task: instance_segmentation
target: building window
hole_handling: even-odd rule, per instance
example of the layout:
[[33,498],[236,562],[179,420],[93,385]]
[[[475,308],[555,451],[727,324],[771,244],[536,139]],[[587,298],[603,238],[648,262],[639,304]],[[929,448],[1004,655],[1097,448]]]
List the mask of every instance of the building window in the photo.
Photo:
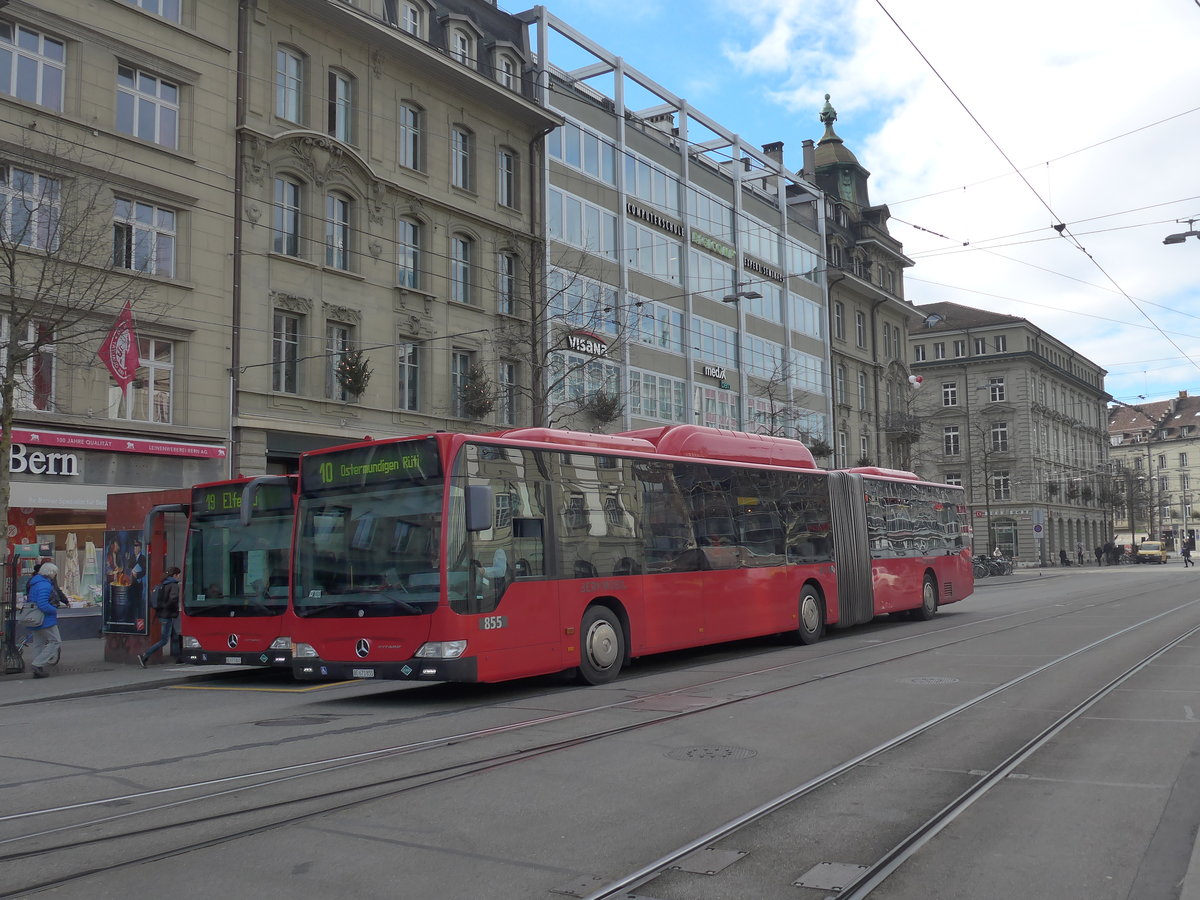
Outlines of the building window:
[[473,241],[468,237],[461,235],[454,235],[451,239],[451,258],[450,262],[451,288],[451,299],[457,302],[467,304],[472,303],[472,273]]
[[473,189],[472,172],[472,153],[473,135],[466,129],[455,127],[451,133],[451,182],[453,186],[468,190]]
[[1188,456],[1186,452],[1180,452],[1178,456],[1178,463],[1181,468],[1188,466]]
[[944,342],[936,342],[933,344],[934,352],[934,360],[946,359],[946,347]]
[[992,499],[1002,501],[1011,500],[1011,484],[1009,470],[998,470],[991,472]]
[[867,332],[866,327],[866,318],[864,312],[855,312],[856,343],[858,347],[862,348],[866,347]]
[[956,456],[960,454],[960,431],[958,426],[943,426],[943,454],[947,456]]
[[965,340],[956,340],[953,342],[954,348],[954,356],[957,358],[965,357],[967,352],[967,345]]
[[858,406],[861,411],[867,409],[867,374],[861,370],[858,374]]
[[989,396],[991,402],[1003,402],[1006,396],[1005,385],[1005,379],[1002,377],[994,377],[989,379]]
[[351,326],[330,321],[326,325],[326,398],[337,401],[348,401],[350,397],[349,392],[342,386],[337,377],[337,369],[344,356],[353,349],[353,330]]
[[475,63],[474,44],[472,37],[464,30],[457,28],[451,30],[450,37],[450,49],[452,57],[461,64],[473,67]]
[[498,202],[503,206],[513,208],[518,207],[517,196],[517,155],[510,150],[501,148],[498,153]]
[[420,385],[420,362],[419,347],[417,343],[403,340],[398,343],[398,379],[399,391],[398,408],[407,411],[418,411],[420,407],[419,397]]
[[466,418],[465,401],[465,390],[469,382],[473,359],[473,354],[468,351],[453,351],[451,359],[451,382],[452,414],[457,417]]
[[984,355],[987,351],[987,346],[986,339],[982,338],[974,338],[974,353],[977,355]]
[[514,60],[510,57],[506,55],[501,55],[498,59],[496,70],[496,76],[497,80],[501,85],[510,90],[516,90],[518,86],[518,67]]
[[517,386],[517,374],[518,368],[516,363],[507,361],[500,361],[498,369],[498,381],[497,414],[500,424],[511,425],[516,424]]
[[292,50],[279,47],[276,52],[275,93],[275,112],[277,117],[299,124],[303,122],[304,78],[304,59]]
[[169,148],[177,148],[179,119],[179,86],[131,66],[119,64],[117,74],[116,126],[118,131]]
[[302,317],[291,313],[275,312],[273,318],[272,359],[272,391],[294,394],[298,392],[299,364]]
[[837,441],[835,465],[838,467],[845,467],[848,462],[848,434],[844,431],[837,432]]
[[517,271],[517,258],[512,252],[501,252],[497,258],[497,312],[506,315],[515,315]]
[[353,139],[353,79],[342,73],[331,71],[328,77],[328,134],[345,143],[351,143]]
[[130,4],[138,7],[148,12],[177,23],[181,22],[181,0],[127,0]]
[[58,249],[61,209],[61,185],[60,180],[19,168],[0,166],[0,238],[9,243],[44,250]]
[[949,485],[958,486],[962,486],[962,473],[957,471],[952,472],[947,472],[943,477],[943,483]]
[[914,362],[921,362],[926,361],[926,350],[925,345],[921,344],[913,346],[914,354]]
[[[18,342],[18,358],[14,360],[12,374],[14,378],[14,394],[13,401],[15,409],[48,411],[52,409],[55,367],[53,326],[44,322],[25,322],[25,338]],[[0,368],[7,371],[10,318],[6,315],[0,317]]]
[[301,197],[302,188],[300,184],[285,178],[276,178],[274,182],[273,252],[294,257],[300,256],[300,234],[302,218]]
[[325,234],[326,250],[326,266],[342,270],[350,270],[350,200],[337,194],[329,194],[326,198]]
[[421,37],[423,33],[423,18],[420,8],[413,3],[403,3],[402,16],[400,23],[400,27],[406,32],[417,37]]
[[943,406],[958,406],[957,382],[944,382],[942,385],[942,398]]
[[991,447],[994,452],[1008,452],[1009,448],[1008,427],[1006,422],[994,423],[991,427]]
[[47,107],[59,112],[63,110],[64,94],[65,42],[25,27],[7,22],[0,22],[0,91],[23,101]]
[[109,387],[109,414],[111,418],[170,425],[172,418],[173,380],[173,346],[172,342],[148,338],[140,338],[138,344],[140,363],[135,378],[124,391],[113,382]]
[[422,130],[423,110],[418,106],[411,104],[401,104],[399,108],[399,142],[398,165],[415,170],[422,170]]
[[847,371],[845,366],[840,364],[836,367],[835,376],[835,399],[838,404],[846,404],[847,384]]
[[115,201],[114,216],[114,267],[171,278],[175,275],[176,212],[146,203],[118,197]]
[[885,354],[890,354],[892,343],[892,325],[888,322],[883,322],[883,349]]
[[835,302],[833,306],[833,315],[834,337],[840,339],[844,339],[845,333],[845,323],[844,319],[845,315],[844,306],[843,302]]
[[647,372],[631,370],[629,377],[629,411],[632,416],[675,422],[685,422],[685,410],[686,382]]
[[993,344],[994,352],[998,353],[1007,352],[1007,338],[1003,335],[996,335],[993,340]]
[[398,220],[398,285],[416,289],[421,287],[420,269],[421,225],[418,221],[406,217]]

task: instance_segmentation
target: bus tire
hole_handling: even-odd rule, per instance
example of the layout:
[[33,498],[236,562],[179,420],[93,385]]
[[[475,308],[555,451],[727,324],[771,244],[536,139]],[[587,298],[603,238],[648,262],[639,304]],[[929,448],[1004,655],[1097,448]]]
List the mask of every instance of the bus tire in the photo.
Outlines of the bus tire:
[[802,590],[798,604],[798,624],[793,636],[796,643],[804,645],[811,645],[817,643],[824,634],[824,615],[823,604],[820,594],[810,585],[806,585]]
[[581,640],[578,679],[583,683],[594,685],[610,683],[617,677],[623,665],[625,654],[625,640],[621,624],[615,613],[607,607],[598,605],[589,608],[583,616],[580,628]]
[[913,618],[920,621],[927,621],[932,619],[938,611],[937,587],[932,575],[926,575],[923,581],[921,604],[918,608],[912,611]]

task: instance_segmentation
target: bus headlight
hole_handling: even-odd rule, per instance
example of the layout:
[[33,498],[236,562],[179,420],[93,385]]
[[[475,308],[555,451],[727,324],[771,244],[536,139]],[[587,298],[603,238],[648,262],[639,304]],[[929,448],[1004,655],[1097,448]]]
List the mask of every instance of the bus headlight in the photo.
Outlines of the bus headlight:
[[201,649],[201,643],[197,638],[185,635],[182,639],[182,645],[184,649],[189,649],[196,650]]
[[428,642],[422,645],[415,654],[415,658],[450,659],[460,658],[467,648],[467,640],[455,640],[457,641],[433,642]]
[[316,658],[318,654],[312,646],[306,643],[294,643],[291,645],[293,658],[301,659],[308,658]]
[[289,637],[279,637],[272,642],[269,649],[274,650],[286,650],[290,649],[292,645]]

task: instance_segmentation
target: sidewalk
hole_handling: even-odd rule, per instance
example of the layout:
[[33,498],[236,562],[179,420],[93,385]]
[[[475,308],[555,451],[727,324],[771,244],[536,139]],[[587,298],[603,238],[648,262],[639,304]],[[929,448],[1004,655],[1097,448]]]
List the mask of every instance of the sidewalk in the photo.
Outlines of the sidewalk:
[[[151,689],[233,671],[244,671],[246,667],[175,665],[168,656],[166,664],[151,664],[144,670],[135,664],[130,665],[104,661],[105,641],[99,637],[63,641],[59,665],[48,668],[49,678],[33,679],[29,649],[25,651],[25,672],[0,676],[0,707],[132,690]],[[162,658],[156,653],[155,660]]]

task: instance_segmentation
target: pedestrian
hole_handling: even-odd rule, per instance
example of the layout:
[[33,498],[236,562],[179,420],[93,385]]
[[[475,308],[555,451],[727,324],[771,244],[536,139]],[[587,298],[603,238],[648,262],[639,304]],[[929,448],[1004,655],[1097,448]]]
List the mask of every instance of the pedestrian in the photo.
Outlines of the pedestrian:
[[45,667],[57,661],[61,647],[61,637],[57,622],[57,608],[54,581],[58,574],[57,565],[48,562],[40,565],[28,582],[26,590],[27,601],[36,606],[43,614],[42,625],[30,628],[30,639],[33,650],[32,670],[35,678],[48,677]]
[[[181,573],[180,568],[174,566],[167,568],[158,590],[158,600],[156,608],[161,628],[160,639],[136,657],[141,668],[146,668],[148,658],[157,651],[164,648],[171,649],[170,645],[179,614],[180,587],[177,576]],[[176,663],[181,661],[176,657]]]
[[1098,544],[1094,549],[1094,553],[1096,561],[1097,566],[1100,566],[1104,555],[1104,548]]
[[1001,550],[998,545],[994,547],[992,554],[993,559],[1000,559],[1003,555]]
[[1189,566],[1194,566],[1195,564],[1192,560],[1192,552],[1190,546],[1185,542],[1181,554],[1185,568]]
[[1069,567],[1071,563],[1065,548],[1060,548],[1059,554],[1060,567]]
[[1084,548],[1082,542],[1077,542],[1076,547],[1076,560],[1078,565],[1082,567],[1084,564]]

